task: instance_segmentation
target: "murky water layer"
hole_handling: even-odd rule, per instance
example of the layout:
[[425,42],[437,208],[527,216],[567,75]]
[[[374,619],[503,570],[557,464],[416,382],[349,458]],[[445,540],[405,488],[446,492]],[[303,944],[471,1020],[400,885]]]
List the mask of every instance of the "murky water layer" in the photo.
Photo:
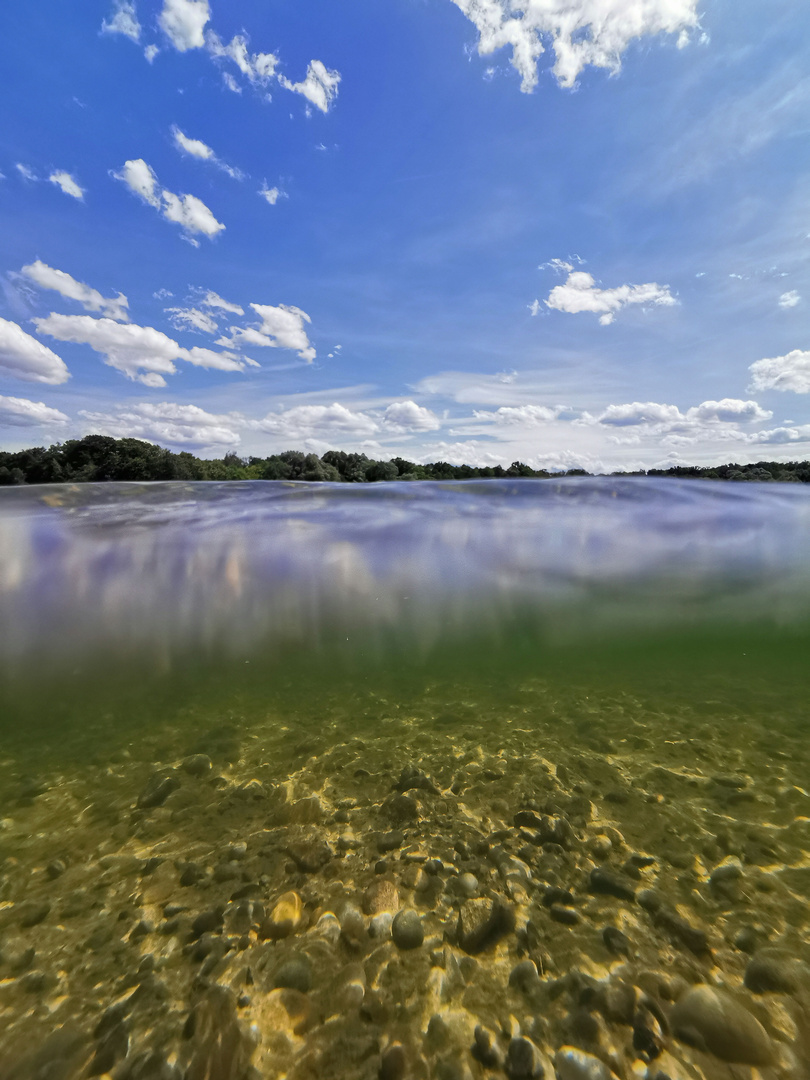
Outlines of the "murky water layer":
[[118,1080],[555,1077],[559,1080],[782,1080],[810,1076],[810,811],[808,719],[810,500],[802,488],[605,481],[351,489],[277,485],[50,488],[10,492],[0,505],[0,690],[0,1078],[53,1080],[109,1075]]

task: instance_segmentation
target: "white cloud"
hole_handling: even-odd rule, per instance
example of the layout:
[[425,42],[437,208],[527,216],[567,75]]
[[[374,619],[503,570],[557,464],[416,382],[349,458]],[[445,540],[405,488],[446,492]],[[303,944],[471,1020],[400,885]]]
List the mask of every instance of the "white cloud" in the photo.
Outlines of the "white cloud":
[[676,406],[649,402],[634,402],[620,405],[610,405],[596,418],[598,423],[613,426],[632,426],[640,424],[669,424],[684,421],[684,416]]
[[15,166],[20,176],[25,180],[30,182],[34,182],[38,180],[38,177],[30,167],[22,163],[16,163]]
[[108,318],[94,319],[89,316],[66,316],[53,313],[47,317],[33,320],[39,334],[47,335],[62,341],[85,344],[104,357],[104,362],[130,378],[151,387],[166,386],[164,376],[176,373],[175,360],[184,360],[197,366],[228,371],[243,371],[246,364],[254,363],[228,354],[200,348],[186,349],[156,328],[114,322]]
[[193,238],[194,234],[202,234],[212,238],[225,229],[225,225],[217,221],[210,209],[197,197],[189,194],[177,195],[165,189],[159,192],[157,176],[148,164],[142,158],[126,161],[120,173],[113,173],[114,178],[120,180],[128,186],[133,193],[162,213],[163,218],[180,225],[187,237],[192,239],[192,243],[197,243]]
[[200,233],[209,237],[213,237],[225,229],[225,225],[217,221],[208,207],[199,199],[193,195],[187,194],[178,196],[164,189],[162,193],[164,204],[163,214],[166,219],[179,224],[186,233],[191,234]]
[[587,312],[600,315],[600,324],[607,325],[614,320],[616,312],[627,305],[651,304],[670,306],[678,303],[671,294],[668,286],[661,286],[654,282],[641,285],[624,285],[609,289],[598,288],[592,275],[581,270],[570,273],[565,283],[554,287],[545,303],[547,307],[572,314]]
[[797,291],[793,290],[783,293],[779,298],[778,303],[780,308],[787,309],[797,306],[801,300],[800,294]]
[[483,411],[474,411],[474,417],[478,420],[514,426],[539,426],[557,419],[562,410],[560,406],[552,408],[545,406],[527,404],[513,407],[507,406],[498,408],[495,412]]
[[305,327],[305,323],[311,323],[311,318],[299,308],[282,304],[277,306],[250,304],[262,320],[259,327],[245,329],[234,326],[230,327],[231,338],[221,339],[216,344],[227,346],[244,343],[261,347],[276,347],[295,350],[301,358],[310,364],[315,358],[316,352],[309,340]]
[[164,309],[170,316],[170,321],[176,329],[213,334],[218,331],[218,324],[211,316],[204,312],[192,307],[193,308],[170,308]]
[[259,191],[258,194],[264,198],[271,206],[275,206],[279,199],[279,198],[286,197],[277,186],[268,189],[266,182],[264,182],[262,187]]
[[70,418],[58,410],[47,406],[43,403],[19,398],[0,395],[0,424],[25,427],[67,423]]
[[[249,80],[255,85],[265,86],[275,75],[279,60],[275,54],[269,53],[249,54],[248,41],[244,35],[236,35],[226,46],[214,32],[209,32],[206,38],[206,43],[209,53],[216,59],[230,59]],[[228,82],[228,78],[233,82],[232,76],[225,73],[224,77],[229,88],[240,92],[237,84],[232,85]]]
[[293,440],[302,440],[335,436],[369,436],[380,430],[376,421],[361,411],[353,411],[338,403],[327,405],[306,405],[296,406],[282,412],[268,415],[253,425],[263,431]]
[[[488,55],[504,47],[512,48],[511,62],[522,77],[522,92],[531,92],[538,82],[537,61],[544,52],[544,39],[556,55],[553,72],[560,86],[572,87],[583,69],[589,65],[610,69],[611,73],[619,71],[623,53],[632,42],[640,38],[665,33],[682,34],[698,25],[697,0],[453,0],[463,13],[472,21],[479,33],[478,49],[479,55]],[[684,44],[680,35],[678,44]]]
[[49,177],[49,181],[59,187],[63,193],[81,201],[84,197],[85,191],[78,183],[72,175],[63,171],[52,172]]
[[760,422],[770,419],[773,415],[771,411],[762,409],[756,401],[725,398],[719,401],[706,401],[695,407],[689,408],[686,415],[688,420],[703,422],[710,422],[715,421],[723,423]]
[[176,125],[171,128],[175,145],[180,151],[192,156],[205,160],[210,160],[216,157],[214,151],[202,141],[187,137]]
[[785,355],[773,358],[765,358],[750,365],[749,370],[752,374],[751,390],[756,391],[768,390],[791,391],[797,393],[810,393],[810,352],[796,349]]
[[289,90],[301,94],[317,108],[324,113],[328,111],[332,101],[336,97],[341,77],[337,71],[330,71],[320,60],[313,60],[309,64],[305,78],[302,82],[293,83],[282,75],[278,76],[280,84]]
[[33,263],[22,267],[21,273],[44,289],[56,291],[66,298],[77,301],[88,311],[101,313],[108,318],[124,322],[128,321],[128,301],[126,296],[119,292],[117,298],[106,298],[98,291],[79,281],[65,272],[52,268],[38,259]]
[[210,9],[208,0],[164,0],[164,5],[157,22],[174,47],[181,52],[204,47],[205,43],[204,29],[210,18]]
[[17,324],[0,318],[0,368],[5,373],[26,381],[57,385],[66,382],[70,375],[66,365],[60,357],[27,333]]
[[199,159],[211,162],[234,179],[240,180],[244,179],[244,174],[238,169],[229,165],[220,159],[210,146],[199,140],[187,137],[175,124],[172,129],[172,132],[175,146],[180,152]]
[[115,0],[112,13],[109,19],[103,21],[101,29],[103,33],[125,35],[135,42],[139,41],[142,28],[137,17],[135,4],[129,0]]
[[152,44],[145,48],[144,53],[145,58],[149,64],[152,64],[160,50],[156,45]]
[[385,410],[382,419],[383,423],[388,430],[399,433],[403,433],[411,431],[429,431],[438,430],[441,426],[441,421],[430,409],[420,406],[412,400],[391,403]]
[[186,447],[235,447],[240,441],[239,427],[244,423],[238,414],[211,414],[196,406],[164,402],[121,405],[117,413],[81,411],[80,415],[92,424],[95,432],[120,437],[136,437],[159,443]]
[[112,173],[113,177],[125,183],[134,194],[158,210],[161,206],[157,176],[148,164],[142,158],[126,161],[120,173]]
[[210,290],[208,290],[201,302],[202,306],[225,311],[233,313],[241,316],[244,315],[244,309],[237,304],[225,300],[216,293]]

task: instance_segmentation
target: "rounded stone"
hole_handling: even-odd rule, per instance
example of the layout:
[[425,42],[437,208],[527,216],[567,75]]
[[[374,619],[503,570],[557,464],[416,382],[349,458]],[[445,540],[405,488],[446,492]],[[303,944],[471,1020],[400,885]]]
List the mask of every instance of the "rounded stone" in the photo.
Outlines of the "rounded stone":
[[392,937],[397,947],[403,950],[410,950],[420,947],[424,940],[424,931],[421,918],[417,913],[409,908],[398,913],[392,922]]
[[211,770],[213,766],[211,758],[205,754],[200,753],[188,756],[183,761],[181,766],[183,770],[190,775],[196,777],[201,777],[207,775]]
[[376,939],[387,939],[391,934],[391,930],[393,922],[394,916],[391,912],[382,912],[371,919],[369,927],[369,936]]
[[468,872],[461,875],[458,881],[459,890],[465,896],[471,898],[477,895],[479,888],[479,883],[477,878],[471,873]]
[[564,1046],[555,1054],[554,1063],[558,1080],[612,1080],[612,1073],[605,1063],[592,1055],[570,1046]]
[[303,955],[297,955],[290,958],[279,967],[273,978],[273,989],[288,989],[295,990],[301,993],[308,993],[312,985],[312,968],[309,959]]
[[521,1036],[516,1036],[511,1039],[507,1050],[506,1061],[506,1072],[510,1080],[533,1080],[533,1078],[542,1078],[545,1072],[538,1047],[528,1038]]
[[706,985],[696,985],[689,990],[677,1001],[671,1016],[672,1028],[677,1038],[687,1044],[710,1052],[725,1062],[760,1066],[771,1065],[774,1060],[774,1049],[768,1034],[756,1018],[730,994]]
[[303,921],[303,904],[300,896],[295,891],[289,891],[281,896],[262,925],[260,931],[260,937],[278,940],[288,936],[299,928]]
[[387,1048],[382,1055],[379,1073],[380,1080],[402,1080],[406,1071],[406,1058],[404,1049],[400,1043],[394,1043]]

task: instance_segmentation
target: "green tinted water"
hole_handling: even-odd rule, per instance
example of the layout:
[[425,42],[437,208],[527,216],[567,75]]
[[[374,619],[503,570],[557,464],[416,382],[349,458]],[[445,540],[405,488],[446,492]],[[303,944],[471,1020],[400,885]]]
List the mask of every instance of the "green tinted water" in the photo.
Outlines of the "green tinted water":
[[[809,624],[802,618],[801,559],[758,561],[711,589],[667,565],[645,580],[599,576],[570,604],[529,597],[524,555],[514,604],[482,587],[496,554],[506,566],[515,527],[449,597],[430,579],[433,596],[414,619],[379,619],[391,566],[357,599],[356,579],[340,585],[347,608],[315,604],[311,570],[295,581],[302,608],[281,627],[264,617],[279,598],[256,574],[232,603],[257,633],[240,637],[226,601],[202,643],[166,631],[191,586],[182,574],[140,637],[131,634],[139,603],[130,576],[123,602],[110,600],[127,567],[96,563],[91,585],[70,591],[89,563],[67,558],[64,577],[26,599],[59,615],[58,626],[20,624],[19,638],[33,643],[10,659],[2,678],[0,884],[0,1077],[112,1075],[118,1080],[274,1077],[468,1077],[558,1074],[559,1079],[724,1077],[804,1077],[810,1061],[810,958],[807,954],[810,835],[807,721]],[[451,578],[459,549],[448,564],[433,534],[433,557]],[[161,566],[138,562],[144,592]],[[49,550],[53,575],[66,557],[64,545]],[[198,537],[178,565],[200,558]],[[335,566],[321,535],[322,563]],[[172,548],[164,534],[151,556]],[[133,540],[129,526],[113,550]],[[790,516],[774,525],[789,536]]]

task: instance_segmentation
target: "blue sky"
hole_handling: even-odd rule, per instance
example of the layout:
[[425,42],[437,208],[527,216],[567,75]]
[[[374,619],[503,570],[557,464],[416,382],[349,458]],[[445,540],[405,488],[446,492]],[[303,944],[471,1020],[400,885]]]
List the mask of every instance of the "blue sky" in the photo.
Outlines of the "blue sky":
[[0,69],[5,103],[0,142],[0,445],[9,450],[94,433],[135,436],[207,456],[341,448],[383,457],[586,468],[595,471],[656,465],[810,458],[810,170],[810,20],[794,0],[696,0],[317,0],[40,0],[0,10]]

